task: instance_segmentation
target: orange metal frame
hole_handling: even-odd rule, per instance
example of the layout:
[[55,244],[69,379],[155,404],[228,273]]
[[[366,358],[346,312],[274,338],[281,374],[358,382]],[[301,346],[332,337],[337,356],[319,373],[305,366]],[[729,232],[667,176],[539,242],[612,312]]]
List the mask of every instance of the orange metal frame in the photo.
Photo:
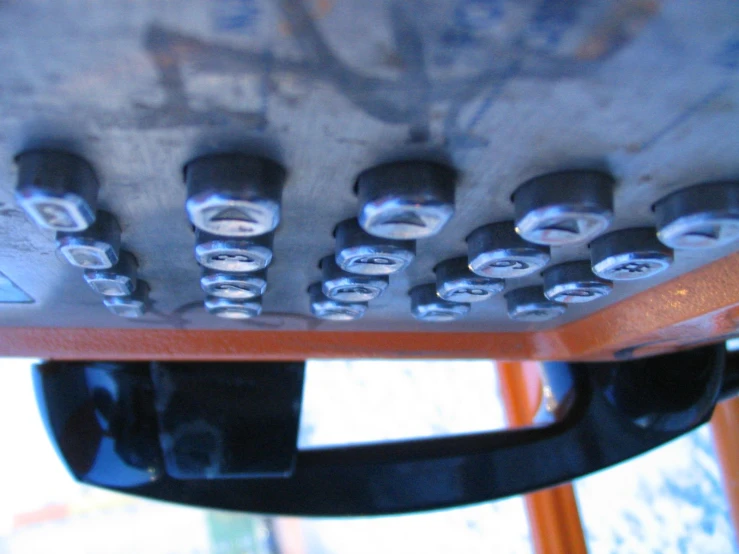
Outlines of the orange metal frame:
[[[587,550],[575,494],[572,486],[568,484],[529,494],[524,497],[535,554],[555,554],[559,553],[578,554],[586,554]],[[496,363],[507,420],[511,426],[522,426],[531,424],[535,411],[540,403],[541,389],[537,365],[533,363],[507,362]]]
[[739,321],[739,252],[714,263],[624,300],[582,319],[545,331],[514,333],[267,331],[222,331],[143,329],[57,328],[0,328],[0,355],[37,357],[59,359],[160,360],[284,360],[314,358],[474,358],[524,360],[608,360],[621,353],[625,356],[643,356],[717,340],[736,333]]
[[715,445],[720,464],[723,479],[724,493],[729,503],[736,540],[739,544],[739,396],[717,406],[711,421],[711,426]]

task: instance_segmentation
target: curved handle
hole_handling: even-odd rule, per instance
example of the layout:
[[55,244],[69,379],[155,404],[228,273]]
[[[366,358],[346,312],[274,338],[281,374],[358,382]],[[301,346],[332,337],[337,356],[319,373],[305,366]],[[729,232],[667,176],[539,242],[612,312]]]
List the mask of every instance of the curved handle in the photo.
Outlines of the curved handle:
[[[253,512],[317,516],[374,515],[434,509],[497,499],[562,483],[636,456],[687,432],[709,419],[721,391],[725,355],[723,345],[701,348],[688,355],[683,353],[633,362],[567,364],[545,363],[545,378],[557,401],[532,428],[442,438],[298,451],[294,442],[288,469],[265,478],[265,471],[242,471],[257,453],[264,457],[271,441],[261,441],[259,454],[248,442],[223,440],[219,446],[203,445],[203,449],[220,448],[212,457],[230,457],[242,469],[241,473],[212,471],[207,475],[172,475],[172,417],[165,423],[174,392],[202,401],[186,404],[203,416],[199,419],[212,426],[219,396],[206,394],[217,368],[219,381],[245,375],[252,366],[243,364],[156,364],[154,381],[142,366],[100,368],[99,364],[46,364],[36,369],[40,405],[47,418],[50,434],[73,474],[84,482],[147,497],[209,507]],[[92,396],[86,374],[93,370],[106,372],[127,383],[121,390],[138,389],[138,399],[149,398],[149,407],[125,414],[127,432],[118,436],[104,430],[90,405]],[[120,468],[131,468],[148,455],[147,480],[118,482]],[[221,422],[244,418],[248,403],[227,403],[216,419]],[[158,427],[160,451],[152,453],[150,432],[137,442],[130,429],[149,429]],[[273,381],[285,364],[276,364],[268,370],[262,369],[248,374]],[[293,429],[289,409],[279,425],[271,427],[272,433]],[[99,445],[103,434],[117,445],[104,455]],[[259,394],[259,387],[239,392],[238,382],[233,388],[240,399]],[[183,375],[197,375],[197,385],[183,390]],[[299,407],[300,391],[292,385],[293,405]],[[141,446],[142,454],[131,456],[131,445]]]

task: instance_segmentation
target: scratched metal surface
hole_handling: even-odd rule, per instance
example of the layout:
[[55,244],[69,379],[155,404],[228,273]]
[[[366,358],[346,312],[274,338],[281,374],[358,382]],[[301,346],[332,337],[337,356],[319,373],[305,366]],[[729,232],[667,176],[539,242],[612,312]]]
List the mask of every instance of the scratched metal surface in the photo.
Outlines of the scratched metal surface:
[[[502,297],[475,306],[467,319],[447,324],[419,324],[410,317],[407,289],[431,278],[434,263],[465,252],[464,237],[475,227],[514,215],[510,195],[521,182],[542,172],[577,167],[603,167],[617,176],[615,228],[651,224],[650,204],[670,191],[706,180],[739,177],[739,3],[732,0],[691,1],[624,0],[615,2],[457,0],[435,1],[262,0],[160,1],[27,0],[0,2],[0,270],[36,300],[33,304],[0,304],[0,326],[49,326],[411,330],[527,330],[552,327],[582,316],[731,252],[731,247],[714,252],[679,253],[673,268],[653,280],[618,284],[608,299],[571,307],[564,318],[537,325],[509,322]],[[446,157],[461,172],[456,215],[440,236],[419,242],[417,259],[406,274],[392,277],[389,291],[372,305],[364,319],[351,324],[320,322],[310,319],[305,288],[320,276],[316,262],[333,249],[332,229],[337,222],[357,213],[352,187],[356,174],[380,160],[418,155]],[[270,152],[289,170],[263,317],[245,322],[225,321],[203,312],[192,235],[184,210],[183,164],[197,154],[237,148]],[[140,259],[140,276],[151,285],[154,311],[141,320],[129,321],[110,315],[80,275],[56,255],[51,234],[39,230],[13,205],[14,155],[26,147],[62,145],[88,158],[102,182],[101,207],[115,213],[123,226],[123,245]],[[553,263],[587,257],[586,247],[553,249]],[[513,283],[509,288],[538,282],[536,276]]]

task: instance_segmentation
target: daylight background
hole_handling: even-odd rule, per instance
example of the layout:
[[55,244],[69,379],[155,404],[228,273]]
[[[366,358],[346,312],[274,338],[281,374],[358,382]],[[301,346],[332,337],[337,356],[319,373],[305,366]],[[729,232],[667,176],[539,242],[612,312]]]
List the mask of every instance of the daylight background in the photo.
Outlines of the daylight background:
[[[0,405],[4,451],[0,481],[0,553],[103,553],[314,554],[505,553],[532,552],[523,501],[519,497],[471,507],[414,515],[376,518],[283,520],[198,509],[138,499],[74,483],[51,447],[37,411],[30,376],[31,360],[4,360]],[[300,447],[442,435],[502,428],[505,424],[493,363],[482,361],[372,361],[309,361],[300,434]],[[577,481],[575,486],[589,548],[592,553],[739,553],[733,534],[708,426],[704,426],[691,434],[636,459]]]

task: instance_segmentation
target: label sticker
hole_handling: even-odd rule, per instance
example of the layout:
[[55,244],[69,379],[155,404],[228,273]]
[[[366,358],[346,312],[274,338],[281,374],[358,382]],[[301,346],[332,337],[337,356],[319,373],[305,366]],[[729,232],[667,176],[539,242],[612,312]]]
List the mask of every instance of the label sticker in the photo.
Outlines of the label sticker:
[[32,298],[20,288],[4,274],[0,273],[0,303],[33,303],[34,299]]

